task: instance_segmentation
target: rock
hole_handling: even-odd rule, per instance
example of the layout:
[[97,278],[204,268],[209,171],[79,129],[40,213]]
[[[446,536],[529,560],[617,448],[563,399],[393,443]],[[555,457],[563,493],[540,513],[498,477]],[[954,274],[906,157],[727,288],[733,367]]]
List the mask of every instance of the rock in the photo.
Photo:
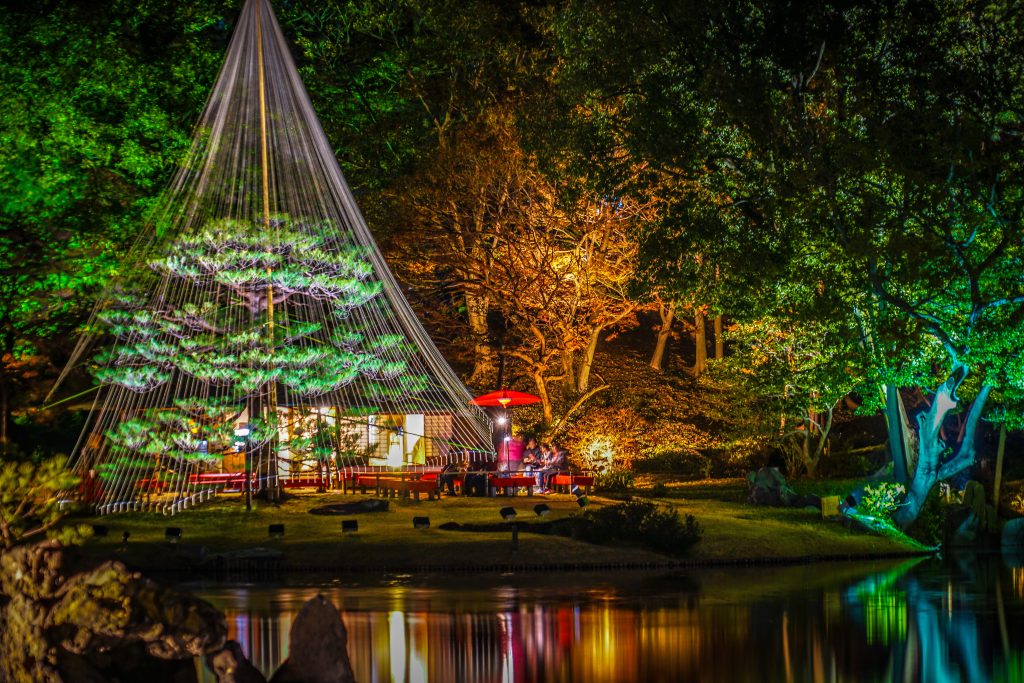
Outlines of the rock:
[[149,656],[166,660],[191,658],[222,647],[226,638],[226,624],[221,613],[204,601],[162,586],[129,571],[120,562],[107,562],[91,572],[75,575],[67,580],[48,616],[47,626],[67,651],[77,654],[112,648],[126,643],[141,642]]
[[143,681],[147,683],[193,683],[196,679],[193,657],[222,648],[226,637],[226,623],[222,614],[206,602],[149,581],[116,561],[88,567],[74,552],[49,541],[16,548],[0,556],[0,633],[0,681],[60,683],[64,681]]
[[1004,524],[1001,534],[1001,545],[1003,549],[1015,549],[1020,547],[1024,547],[1024,518],[1017,518],[1008,521]]
[[282,663],[271,679],[271,683],[354,683],[354,677],[347,651],[347,632],[339,612],[330,601],[319,595],[306,603],[296,617],[291,629],[289,657]]
[[220,651],[208,654],[206,658],[207,667],[216,677],[217,683],[266,683],[265,677],[248,661],[237,642],[229,640]]
[[969,510],[964,518],[956,527],[950,540],[951,546],[969,546],[975,544],[978,538],[981,521],[973,510]]
[[797,493],[787,484],[783,475],[774,467],[764,467],[754,472],[750,472],[747,477],[749,490],[749,501],[757,505],[780,506],[791,506],[799,500]]

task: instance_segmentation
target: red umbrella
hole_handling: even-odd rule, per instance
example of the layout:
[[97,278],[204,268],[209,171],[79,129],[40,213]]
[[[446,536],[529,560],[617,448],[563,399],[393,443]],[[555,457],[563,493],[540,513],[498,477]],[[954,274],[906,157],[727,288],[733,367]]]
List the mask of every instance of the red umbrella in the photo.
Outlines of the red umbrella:
[[499,406],[504,407],[526,405],[533,404],[541,401],[540,397],[527,393],[502,389],[502,390],[482,395],[471,400],[470,403],[480,406]]

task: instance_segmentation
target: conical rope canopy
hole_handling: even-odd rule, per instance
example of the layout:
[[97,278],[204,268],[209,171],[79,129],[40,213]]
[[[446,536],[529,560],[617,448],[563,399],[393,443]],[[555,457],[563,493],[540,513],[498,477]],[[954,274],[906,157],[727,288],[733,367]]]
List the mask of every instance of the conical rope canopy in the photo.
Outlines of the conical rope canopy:
[[114,340],[97,359],[100,390],[72,463],[83,477],[82,494],[104,513],[147,506],[175,513],[227,485],[266,489],[273,497],[282,483],[303,477],[331,477],[357,467],[438,464],[469,451],[493,454],[490,422],[434,346],[393,278],[358,208],[317,119],[268,1],[246,0],[217,81],[194,132],[191,150],[128,259],[128,271],[99,303],[91,329]]

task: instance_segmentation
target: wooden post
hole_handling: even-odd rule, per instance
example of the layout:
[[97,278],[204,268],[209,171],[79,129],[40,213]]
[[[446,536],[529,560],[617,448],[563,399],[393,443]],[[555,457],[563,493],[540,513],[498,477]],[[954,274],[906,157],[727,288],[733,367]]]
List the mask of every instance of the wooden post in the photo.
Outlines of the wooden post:
[[995,476],[993,490],[993,506],[998,514],[999,500],[1006,440],[1007,432],[1005,421],[1000,427],[995,470]]

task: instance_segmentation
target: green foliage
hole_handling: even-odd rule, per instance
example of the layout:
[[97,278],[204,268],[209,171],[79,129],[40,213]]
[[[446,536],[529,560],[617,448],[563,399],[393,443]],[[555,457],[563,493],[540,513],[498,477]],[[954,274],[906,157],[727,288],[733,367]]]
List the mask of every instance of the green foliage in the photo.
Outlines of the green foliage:
[[[148,392],[168,382],[187,378],[206,388],[199,395],[175,400],[173,406],[152,407],[121,421],[105,432],[119,460],[117,466],[139,478],[154,468],[177,462],[214,460],[236,449],[236,421],[249,409],[247,447],[261,447],[279,438],[273,413],[259,418],[270,385],[284,385],[292,400],[314,398],[352,385],[369,400],[386,393],[407,397],[427,386],[426,378],[410,375],[407,357],[416,350],[399,336],[363,333],[348,318],[351,311],[372,305],[383,286],[372,278],[373,269],[360,252],[337,242],[332,227],[276,216],[269,241],[262,238],[266,226],[235,220],[210,221],[199,233],[177,239],[149,266],[169,282],[169,291],[144,304],[144,294],[112,297],[112,307],[99,316],[118,341],[99,356],[98,380],[137,392]],[[322,460],[332,449],[329,442],[300,433],[289,447],[294,455]],[[273,291],[277,309],[270,328],[267,292]]]
[[906,493],[906,487],[902,484],[887,482],[865,485],[863,496],[857,507],[860,514],[891,521],[893,513],[898,509],[903,497]]
[[574,533],[584,540],[598,544],[633,543],[668,555],[679,556],[685,555],[693,545],[699,541],[703,533],[701,526],[693,516],[688,514],[683,519],[675,507],[658,505],[645,501],[634,501],[586,511],[573,525]]
[[60,494],[74,489],[79,479],[68,470],[66,457],[58,456],[35,462],[30,461],[16,462],[7,461],[0,463],[0,542],[5,550],[42,534],[66,544],[78,542],[89,534],[88,527],[72,526],[59,526],[65,515],[60,504]]
[[[226,33],[212,24],[196,31],[195,18],[208,12],[202,3],[139,3],[115,0],[98,13],[88,2],[7,4],[0,13],[0,97],[5,105],[0,123],[0,352],[0,390],[5,396],[4,406],[21,419],[53,423],[55,412],[28,412],[40,404],[75,341],[77,330],[92,310],[94,299],[117,268],[118,253],[136,236],[137,227],[153,204],[155,192],[167,182],[176,162],[189,143],[188,123],[198,114],[218,65]],[[6,410],[0,419],[7,426]]]
[[596,489],[601,492],[622,494],[631,492],[635,487],[635,475],[630,469],[614,467],[598,474],[595,483]]

